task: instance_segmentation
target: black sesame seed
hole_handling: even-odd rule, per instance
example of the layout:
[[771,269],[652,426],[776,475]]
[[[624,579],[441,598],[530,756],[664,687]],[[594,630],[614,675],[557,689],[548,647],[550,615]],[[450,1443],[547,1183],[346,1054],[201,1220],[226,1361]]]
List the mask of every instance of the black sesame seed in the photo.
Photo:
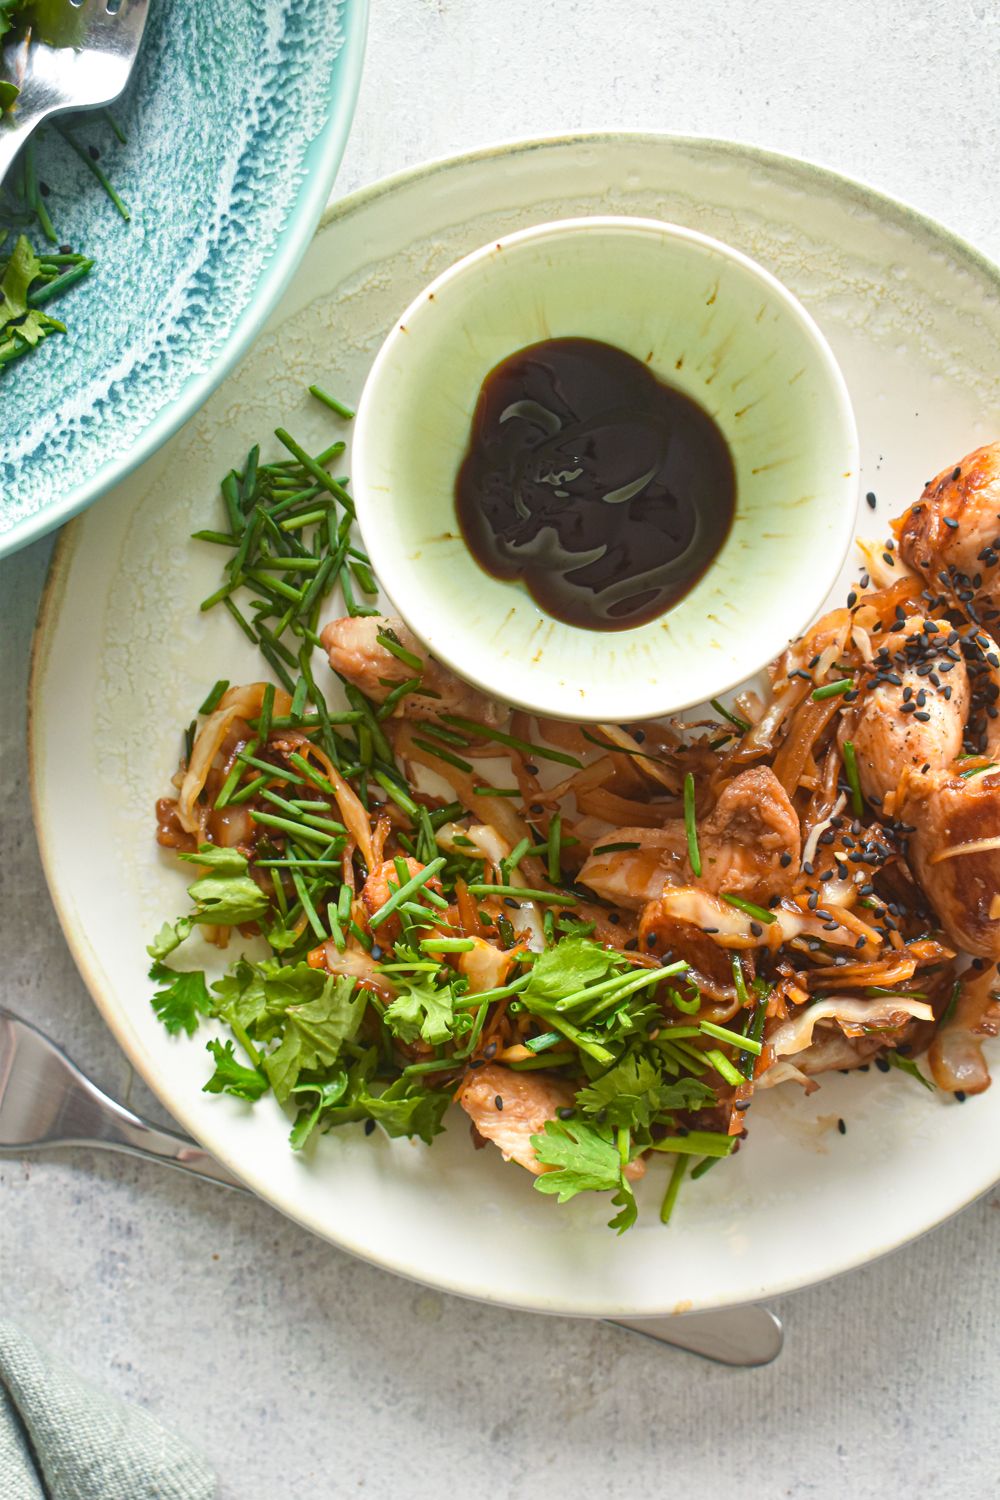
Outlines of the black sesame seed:
[[958,521],[951,517],[943,517],[944,524],[954,530],[958,529]]
[[846,1131],[847,1127],[843,1118],[838,1118],[837,1125],[838,1130],[841,1135],[846,1135]]
[[376,1123],[374,1119],[367,1119],[364,1124],[364,1134],[369,1137],[374,1131],[376,1127]]
[[496,1094],[494,1101],[495,1107],[498,1111],[502,1111],[504,1106],[502,1095]]
[[866,495],[866,500],[869,507],[874,510],[877,505],[877,498],[874,492],[869,491]]

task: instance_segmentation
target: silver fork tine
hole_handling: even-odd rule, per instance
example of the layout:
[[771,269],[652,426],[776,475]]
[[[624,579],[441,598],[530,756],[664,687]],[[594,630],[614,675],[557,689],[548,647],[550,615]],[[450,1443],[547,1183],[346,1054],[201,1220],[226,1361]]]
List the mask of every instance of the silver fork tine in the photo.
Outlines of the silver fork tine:
[[149,0],[122,0],[118,10],[108,11],[108,0],[86,0],[78,7],[65,3],[74,28],[74,46],[51,46],[39,41],[8,39],[0,49],[0,78],[19,84],[21,91],[13,110],[0,117],[0,181],[29,134],[48,116],[76,109],[93,108],[110,103],[121,94],[128,81],[145,28]]
[[155,1126],[102,1092],[49,1038],[18,1016],[0,1006],[0,1153],[20,1152],[62,1145],[78,1145],[121,1150],[162,1162],[231,1187],[243,1185],[218,1162],[185,1136]]

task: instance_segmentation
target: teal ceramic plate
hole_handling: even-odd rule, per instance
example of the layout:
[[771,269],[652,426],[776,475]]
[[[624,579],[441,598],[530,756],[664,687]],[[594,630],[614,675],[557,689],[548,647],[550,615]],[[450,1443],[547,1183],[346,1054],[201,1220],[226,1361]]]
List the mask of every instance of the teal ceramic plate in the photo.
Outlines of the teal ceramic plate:
[[95,148],[132,215],[128,225],[118,217],[99,185],[60,137],[50,133],[37,143],[37,170],[58,238],[97,259],[91,277],[50,309],[69,329],[9,368],[0,380],[0,555],[13,550],[81,511],[146,458],[198,408],[249,345],[295,269],[322,212],[346,142],[362,66],[368,0],[197,0],[153,0],[144,42],[128,92],[114,109],[129,142],[123,148],[100,116],[80,117],[71,128],[82,146]]

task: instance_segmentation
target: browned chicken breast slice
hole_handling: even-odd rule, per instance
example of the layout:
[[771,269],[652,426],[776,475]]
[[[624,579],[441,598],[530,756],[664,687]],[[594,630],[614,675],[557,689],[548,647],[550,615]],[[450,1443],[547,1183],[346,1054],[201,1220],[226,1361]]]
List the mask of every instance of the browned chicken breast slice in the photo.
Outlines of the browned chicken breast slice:
[[497,1145],[506,1161],[513,1160],[536,1176],[547,1170],[537,1159],[530,1138],[542,1132],[547,1121],[555,1119],[559,1108],[573,1106],[574,1094],[570,1087],[556,1078],[538,1073],[516,1073],[497,1065],[487,1065],[471,1074],[459,1097],[459,1103],[469,1116],[479,1135]]
[[969,779],[943,772],[908,777],[897,814],[915,828],[909,840],[909,863],[953,945],[971,954],[1000,960],[1000,771],[989,771]]
[[703,869],[701,884],[710,891],[764,899],[783,890],[799,870],[801,835],[799,819],[785,790],[770,768],[758,767],[739,773],[723,790],[712,813],[698,826],[698,840]]
[[342,618],[329,622],[321,633],[321,642],[329,657],[331,668],[375,702],[383,703],[395,686],[418,675],[410,665],[400,660],[377,640],[378,635],[392,632],[398,644],[424,662],[420,685],[427,693],[411,692],[396,705],[394,717],[431,718],[442,712],[460,714],[490,727],[499,727],[508,715],[498,704],[461,680],[431,656],[400,619],[375,616]]
[[927,484],[919,500],[893,524],[902,560],[928,578],[935,593],[943,591],[959,596],[969,617],[995,635],[1000,616],[1000,442],[970,452],[960,463],[949,467]]
[[[703,872],[697,884],[712,893],[722,892],[764,900],[782,891],[799,869],[801,838],[799,819],[781,783],[769,768],[759,767],[742,772],[725,786],[710,814],[698,823],[698,840]],[[661,895],[666,884],[688,884],[694,879],[689,860],[684,821],[670,818],[661,829],[623,828],[596,839],[594,848],[623,843],[639,844],[639,848],[590,854],[577,879],[605,899],[622,906],[639,907]]]
[[879,645],[872,662],[874,673],[855,723],[845,717],[839,738],[853,741],[863,792],[878,806],[896,789],[904,772],[917,773],[949,769],[963,749],[963,734],[970,703],[968,673],[954,631],[916,616],[905,628],[889,635]]

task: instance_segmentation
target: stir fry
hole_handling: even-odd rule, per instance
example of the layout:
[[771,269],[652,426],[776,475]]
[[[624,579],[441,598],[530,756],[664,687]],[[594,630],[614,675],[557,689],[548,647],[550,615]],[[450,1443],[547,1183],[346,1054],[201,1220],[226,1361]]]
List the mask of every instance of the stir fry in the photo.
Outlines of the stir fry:
[[[212,1019],[210,1090],[254,1101],[270,1091],[289,1112],[292,1148],[349,1121],[431,1142],[452,1102],[465,1111],[476,1147],[494,1146],[561,1202],[583,1191],[610,1191],[619,1232],[636,1220],[634,1184],[659,1152],[672,1163],[660,1218],[668,1220],[685,1172],[697,1178],[742,1145],[756,1092],[786,1082],[812,1092],[829,1069],[897,1068],[960,1098],[990,1084],[980,1039],[996,1033],[1000,908],[1000,660],[992,634],[1000,617],[1000,445],[974,454],[930,483],[884,544],[866,550],[867,570],[847,598],[770,666],[767,692],[748,691],[685,722],[577,725],[533,718],[488,699],[429,657],[402,622],[381,613],[367,556],[355,542],[349,485],[328,473],[342,442],[313,457],[279,430],[288,458],[262,465],[257,451],[222,483],[227,529],[196,534],[229,554],[223,584],[201,607],[224,607],[260,650],[269,680],[215,686],[190,727],[172,794],[157,803],[157,840],[193,867],[192,908],[152,943],[155,1008],[169,1030],[190,1032]],[[221,981],[165,962],[194,932],[235,957]],[[343,601],[339,617],[326,601],[336,587]]]

